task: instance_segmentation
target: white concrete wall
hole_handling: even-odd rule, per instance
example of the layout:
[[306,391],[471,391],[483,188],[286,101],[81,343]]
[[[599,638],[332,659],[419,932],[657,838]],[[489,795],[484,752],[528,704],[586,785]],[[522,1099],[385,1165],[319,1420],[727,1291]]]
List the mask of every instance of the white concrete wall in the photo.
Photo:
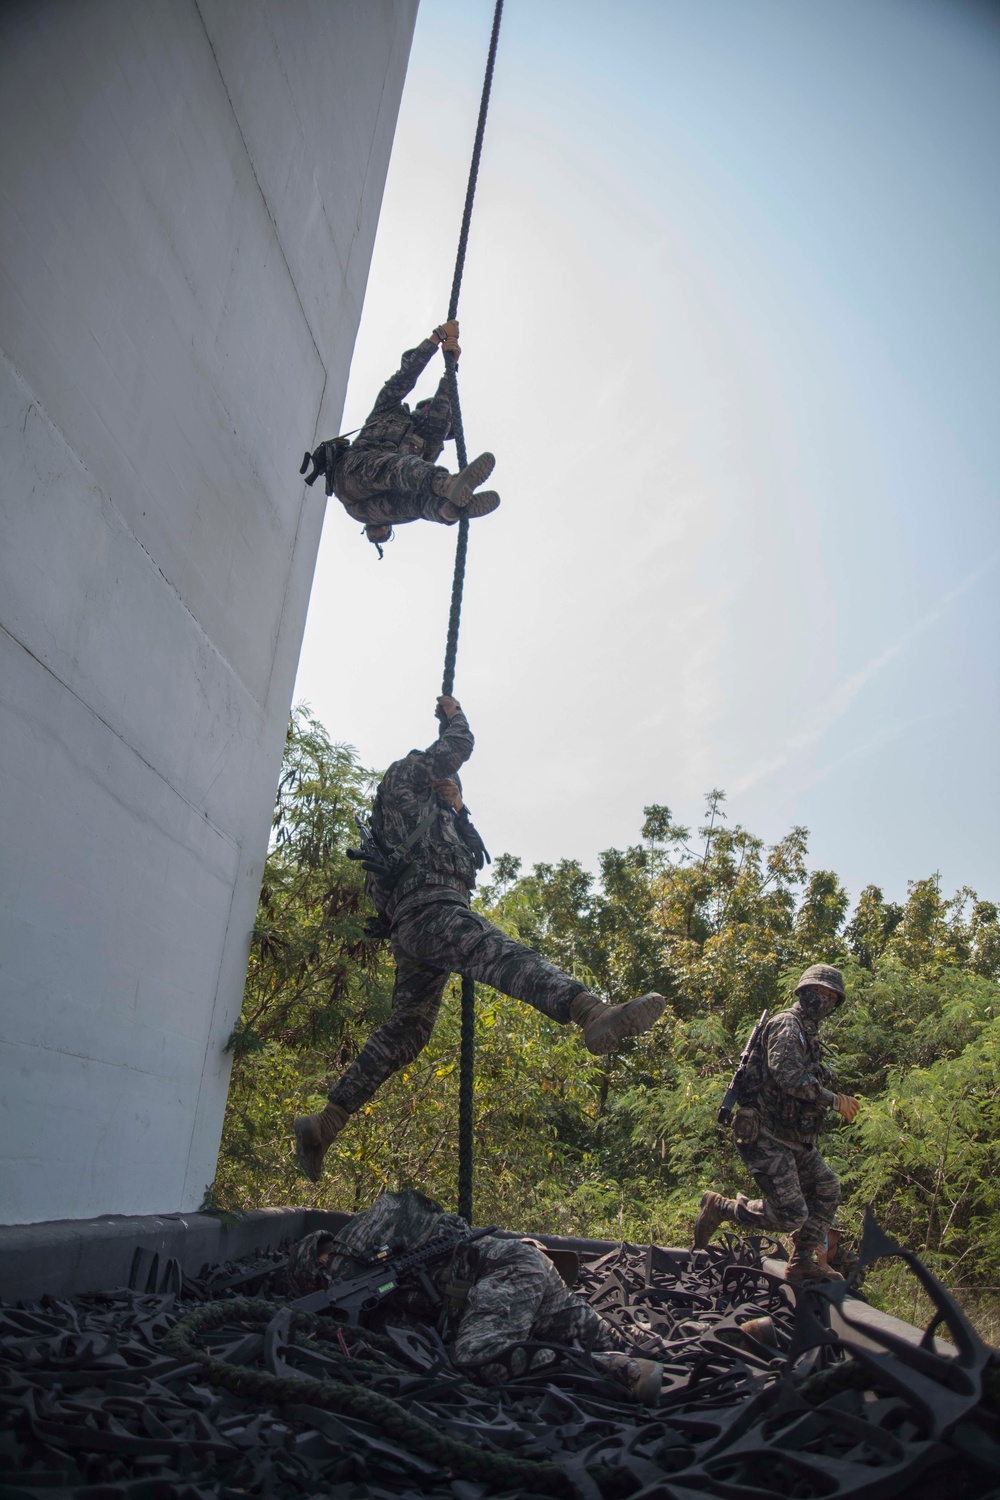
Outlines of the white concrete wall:
[[193,1209],[212,1179],[229,1077],[223,1047],[236,1019],[324,501],[296,476],[303,449],[338,427],[418,0],[9,0],[0,10],[0,975],[0,1223]]

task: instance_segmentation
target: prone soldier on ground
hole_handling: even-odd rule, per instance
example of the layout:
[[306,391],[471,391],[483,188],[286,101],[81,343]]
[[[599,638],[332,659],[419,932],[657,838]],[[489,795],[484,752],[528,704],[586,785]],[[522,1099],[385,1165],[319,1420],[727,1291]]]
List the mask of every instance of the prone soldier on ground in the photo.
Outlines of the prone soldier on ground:
[[323,442],[304,458],[301,471],[313,466],[305,481],[311,485],[322,474],[325,478],[327,495],[335,494],[353,518],[364,523],[368,539],[379,547],[391,538],[392,527],[422,518],[451,526],[464,516],[475,518],[491,513],[501,503],[495,491],[476,491],[494,469],[495,459],[491,453],[483,453],[455,475],[437,463],[446,441],[452,437],[452,410],[447,378],[443,376],[433,397],[417,402],[412,412],[404,400],[438,348],[459,359],[458,322],[451,319],[434,330],[421,344],[403,354],[399,370],[383,386],[372,410],[353,442],[341,437]]
[[554,1350],[525,1350],[526,1343],[548,1343],[582,1349],[602,1375],[627,1389],[634,1400],[652,1406],[659,1401],[663,1366],[636,1350],[578,1294],[573,1293],[540,1241],[479,1231],[472,1238],[467,1223],[418,1191],[384,1193],[371,1207],[354,1216],[336,1236],[324,1231],[313,1232],[293,1248],[285,1272],[285,1290],[315,1312],[315,1292],[327,1288],[328,1306],[336,1313],[338,1287],[343,1287],[349,1300],[352,1279],[377,1256],[391,1284],[393,1261],[440,1242],[447,1253],[431,1256],[420,1274],[391,1287],[391,1300],[385,1304],[385,1320],[434,1326],[447,1345],[453,1362],[479,1384],[498,1387],[511,1377],[553,1363]]
[[[840,1200],[840,1183],[817,1149],[816,1141],[832,1110],[852,1124],[860,1107],[858,1099],[834,1091],[818,1027],[847,998],[842,971],[824,963],[808,967],[797,984],[795,1003],[768,1020],[763,1016],[732,1082],[737,1106],[732,1122],[734,1145],[762,1193],[753,1200],[741,1193],[733,1200],[711,1189],[703,1195],[694,1228],[694,1248],[705,1248],[717,1228],[726,1220],[753,1229],[792,1235],[793,1253],[786,1272],[787,1279],[800,1282],[828,1277],[843,1279],[829,1264],[825,1252]],[[726,1111],[732,1095],[728,1092],[719,1119]]]
[[665,999],[653,992],[617,1005],[609,1004],[535,952],[512,939],[470,908],[470,892],[489,855],[469,819],[457,773],[472,752],[475,739],[459,703],[447,694],[437,699],[438,739],[425,750],[414,750],[388,768],[375,795],[368,846],[366,890],[379,915],[378,932],[390,938],[396,969],[391,1014],[330,1091],[324,1110],[295,1120],[296,1156],[307,1177],[318,1182],[326,1150],[350,1119],[389,1077],[415,1059],[430,1039],[450,973],[461,974],[525,1002],[561,1024],[577,1023],[589,1051],[600,1056],[615,1050],[623,1039],[647,1031],[663,1013]]

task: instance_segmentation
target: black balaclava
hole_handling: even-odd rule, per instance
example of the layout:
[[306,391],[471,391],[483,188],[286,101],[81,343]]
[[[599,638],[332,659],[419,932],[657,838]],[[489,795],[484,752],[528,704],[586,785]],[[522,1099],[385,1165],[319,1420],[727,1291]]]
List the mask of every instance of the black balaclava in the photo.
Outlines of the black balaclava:
[[806,1014],[818,1021],[827,1018],[838,1006],[841,998],[834,992],[819,986],[807,985],[796,991],[796,997]]

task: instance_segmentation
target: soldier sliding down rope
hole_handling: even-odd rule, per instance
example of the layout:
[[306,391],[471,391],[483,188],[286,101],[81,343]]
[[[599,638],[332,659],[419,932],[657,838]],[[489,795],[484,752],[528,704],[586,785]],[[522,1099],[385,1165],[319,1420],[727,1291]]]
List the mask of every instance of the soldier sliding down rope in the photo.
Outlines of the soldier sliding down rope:
[[425,750],[414,750],[390,767],[377,788],[370,833],[382,859],[368,860],[367,891],[391,940],[396,970],[391,1014],[330,1091],[324,1111],[295,1120],[296,1156],[307,1177],[318,1182],[327,1147],[385,1080],[415,1058],[430,1039],[450,972],[461,973],[527,1003],[558,1022],[579,1024],[588,1050],[599,1056],[613,1051],[624,1038],[647,1031],[663,1013],[665,998],[653,992],[618,1005],[608,1004],[530,949],[510,938],[470,908],[470,892],[487,857],[480,838],[469,823],[456,772],[472,753],[474,738],[460,704],[445,694],[438,698],[439,738]]
[[352,518],[364,522],[367,536],[377,547],[391,538],[392,526],[422,518],[450,525],[465,516],[478,518],[495,510],[501,501],[495,491],[473,492],[492,472],[496,459],[485,452],[456,474],[436,464],[445,443],[452,435],[452,410],[445,376],[433,397],[417,402],[412,412],[404,400],[438,347],[459,359],[458,320],[449,320],[434,330],[418,347],[403,353],[400,368],[384,385],[369,416],[352,443],[345,438],[328,439],[302,461],[302,474],[311,462],[313,469],[305,481],[311,485],[321,473],[326,477],[326,494],[336,494]]

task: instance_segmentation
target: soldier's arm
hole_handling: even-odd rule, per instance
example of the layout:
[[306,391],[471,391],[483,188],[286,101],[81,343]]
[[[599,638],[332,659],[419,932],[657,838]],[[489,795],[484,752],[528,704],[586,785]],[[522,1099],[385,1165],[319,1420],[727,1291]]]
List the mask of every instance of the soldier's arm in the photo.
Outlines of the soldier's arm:
[[777,1022],[769,1031],[767,1042],[767,1061],[768,1071],[775,1085],[784,1093],[807,1102],[832,1107],[836,1096],[818,1080],[809,1067],[809,1059],[804,1037],[795,1018],[777,1017]]
[[474,747],[474,737],[463,711],[459,707],[447,722],[440,736],[425,752],[430,765],[431,775],[436,779],[451,776],[468,760]]
[[451,428],[452,412],[446,377],[442,377],[434,396],[420,414],[420,430],[428,447],[436,447],[439,454]]
[[398,406],[412,389],[420,375],[436,352],[439,344],[434,339],[426,338],[414,349],[406,351],[402,356],[400,367],[385,383],[367,420],[371,420]]

